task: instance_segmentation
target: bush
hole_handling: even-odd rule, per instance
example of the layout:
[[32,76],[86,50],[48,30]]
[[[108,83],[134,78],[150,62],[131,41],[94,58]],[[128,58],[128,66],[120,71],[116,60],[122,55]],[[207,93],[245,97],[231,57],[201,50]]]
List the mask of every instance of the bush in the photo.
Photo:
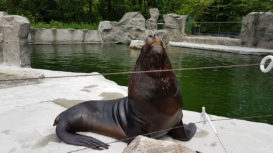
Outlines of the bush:
[[191,35],[194,34],[195,31],[194,30],[197,26],[196,22],[193,18],[189,17],[187,20],[185,27],[185,32],[187,35]]
[[68,28],[77,29],[82,29],[97,30],[98,28],[98,24],[94,23],[93,24],[83,23],[66,23],[55,21],[51,21],[51,22],[47,24],[47,23],[40,22],[32,24],[31,23],[31,27],[36,28],[44,28],[51,29],[49,28],[64,29],[70,29]]

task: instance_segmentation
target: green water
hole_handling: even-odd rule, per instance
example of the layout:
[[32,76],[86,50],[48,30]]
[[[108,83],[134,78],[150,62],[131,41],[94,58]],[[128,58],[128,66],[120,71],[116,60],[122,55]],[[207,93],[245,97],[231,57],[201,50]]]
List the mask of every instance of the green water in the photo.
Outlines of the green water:
[[[273,114],[273,70],[266,75],[260,71],[258,66],[254,67],[249,67],[226,69],[204,70],[187,71],[175,72],[180,81],[184,104],[184,109],[200,112],[202,105],[206,107],[208,113],[218,115],[234,118],[238,118],[246,116],[251,116]],[[31,46],[32,53],[31,60],[33,69],[34,68],[74,72],[101,72],[99,73],[132,71],[140,51],[130,50],[126,45],[108,44],[91,44],[89,45],[39,45]],[[195,50],[179,48],[168,48],[168,55],[174,68],[178,68],[211,66],[240,64],[259,63],[263,57],[262,56],[244,55]],[[117,76],[108,76],[107,78],[116,82],[121,85],[127,86],[129,75],[119,75]],[[265,118],[247,119],[249,120],[273,124],[273,117],[267,117]]]

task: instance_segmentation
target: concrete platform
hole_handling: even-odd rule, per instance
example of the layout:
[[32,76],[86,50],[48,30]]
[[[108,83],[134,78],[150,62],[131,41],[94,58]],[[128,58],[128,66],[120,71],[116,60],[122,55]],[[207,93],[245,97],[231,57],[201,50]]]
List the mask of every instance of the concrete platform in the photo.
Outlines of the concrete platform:
[[237,38],[223,37],[217,36],[219,37],[213,36],[185,36],[182,38],[182,42],[188,43],[203,44],[216,45],[233,46],[240,46],[241,40]]
[[214,51],[223,52],[227,52],[241,54],[245,54],[262,55],[266,55],[273,54],[273,50],[269,49],[257,48],[252,48],[236,46],[232,46],[218,45],[200,44],[196,43],[180,42],[174,42],[170,41],[169,44],[169,46],[177,47],[188,48],[204,50]]
[[[53,126],[53,122],[56,116],[67,108],[80,102],[93,99],[110,99],[122,97],[127,95],[127,87],[119,86],[115,82],[107,80],[102,76],[93,76],[91,77],[49,79],[41,80],[35,84],[20,84],[18,86],[0,89],[0,146],[0,152],[7,153],[11,153],[15,152],[22,153],[64,153],[83,148],[66,144],[62,142],[56,137],[55,130]],[[251,122],[242,120],[231,119],[213,122],[219,133],[219,136],[223,142],[229,153],[272,153],[273,147],[273,126],[268,124]],[[193,139],[188,142],[178,142],[192,149],[200,151],[204,153],[225,153],[217,138],[208,124],[199,123],[197,132]],[[45,77],[52,76],[75,75],[80,73],[61,72],[24,68],[9,67],[5,66],[0,66],[0,73],[5,72],[9,70],[13,71],[35,73],[43,74]],[[120,142],[111,144],[110,149],[101,151],[97,151],[90,149],[78,151],[80,153],[121,153],[123,149],[127,146],[125,143]],[[198,122],[201,120],[199,112],[193,112],[185,110],[183,120],[185,123],[192,122]],[[111,138],[92,133],[84,133],[93,136],[105,142],[110,142],[116,139]],[[210,115],[211,119],[223,119],[224,117]],[[168,137],[164,137],[163,140],[170,141],[176,141]]]

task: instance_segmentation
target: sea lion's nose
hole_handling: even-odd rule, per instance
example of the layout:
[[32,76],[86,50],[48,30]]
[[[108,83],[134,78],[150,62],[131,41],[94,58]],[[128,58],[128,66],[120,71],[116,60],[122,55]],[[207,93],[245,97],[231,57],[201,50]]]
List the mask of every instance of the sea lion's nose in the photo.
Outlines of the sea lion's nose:
[[154,35],[150,35],[147,37],[153,38],[156,36]]

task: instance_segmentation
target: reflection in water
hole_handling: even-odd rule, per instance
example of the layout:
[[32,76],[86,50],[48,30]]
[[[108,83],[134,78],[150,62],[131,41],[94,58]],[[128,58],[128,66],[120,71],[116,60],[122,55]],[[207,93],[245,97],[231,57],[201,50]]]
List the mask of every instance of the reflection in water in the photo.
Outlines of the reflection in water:
[[[227,69],[201,70],[176,72],[177,77],[179,78],[183,96],[184,104],[184,109],[200,112],[203,105],[207,108],[208,113],[235,118],[246,116],[264,115],[273,113],[273,71],[267,74],[261,73],[258,67],[248,67]],[[139,51],[129,49],[128,46],[113,44],[92,44],[88,45],[36,45],[32,46],[32,55],[31,60],[33,68],[38,68],[63,71],[76,72],[97,72],[102,73],[113,72],[132,71],[139,53]],[[179,48],[168,48],[168,54],[174,68],[187,67],[196,67],[224,65],[259,63],[262,58],[261,56],[239,55],[235,54],[214,52]],[[107,76],[107,78],[113,80],[121,85],[128,85],[128,81],[129,75],[120,75],[116,76]],[[273,117],[251,119],[254,121],[258,121],[273,124]]]

